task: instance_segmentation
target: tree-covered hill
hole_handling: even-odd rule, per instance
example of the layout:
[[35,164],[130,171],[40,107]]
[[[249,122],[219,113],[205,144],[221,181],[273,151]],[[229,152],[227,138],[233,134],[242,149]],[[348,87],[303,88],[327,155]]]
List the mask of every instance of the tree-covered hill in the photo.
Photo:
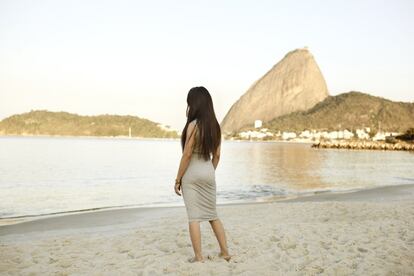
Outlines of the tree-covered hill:
[[158,123],[145,119],[134,116],[108,115],[84,116],[66,112],[52,112],[44,110],[37,110],[26,113],[14,115],[4,119],[0,123],[0,135],[51,135],[74,136],[129,136],[129,128],[131,128],[131,137],[178,138],[177,132],[160,127]]
[[291,113],[274,119],[263,124],[262,126],[274,131],[300,131],[308,129],[317,130],[337,130],[344,129],[353,130],[365,127],[370,127],[375,132],[379,130],[388,131],[403,132],[410,128],[414,127],[414,103],[399,102],[395,102],[379,97],[373,96],[359,92],[349,92],[334,96],[330,96],[310,109],[305,111]]

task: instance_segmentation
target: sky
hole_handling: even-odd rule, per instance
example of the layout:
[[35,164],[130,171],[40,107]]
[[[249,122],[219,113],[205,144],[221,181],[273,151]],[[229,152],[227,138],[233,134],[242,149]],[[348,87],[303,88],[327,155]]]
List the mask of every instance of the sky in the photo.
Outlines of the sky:
[[65,111],[82,115],[113,114],[139,116],[181,130],[186,122],[186,97],[190,87],[204,85],[212,95],[217,118],[221,122],[231,105],[245,93],[252,83],[262,76],[288,52],[306,46],[313,54],[325,78],[330,95],[335,95],[353,90],[398,101],[414,102],[414,1],[377,1],[359,0],[337,1],[309,0],[297,1],[225,0],[193,1],[126,1],[122,0],[106,1],[73,0],[33,1],[0,0],[0,120],[14,114],[36,110]]

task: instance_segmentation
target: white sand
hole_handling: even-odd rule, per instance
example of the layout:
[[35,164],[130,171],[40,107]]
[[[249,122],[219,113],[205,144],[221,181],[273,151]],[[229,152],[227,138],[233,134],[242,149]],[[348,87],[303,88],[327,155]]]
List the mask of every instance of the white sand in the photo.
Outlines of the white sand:
[[[414,186],[381,189],[337,196],[323,195],[296,202],[270,203],[219,206],[218,211],[227,232],[230,253],[235,255],[229,263],[216,257],[203,263],[190,264],[186,260],[193,254],[189,236],[186,214],[183,207],[150,209],[142,211],[137,209],[108,211],[46,219],[0,227],[0,275],[222,275],[414,275]],[[207,221],[201,224],[204,256],[218,254],[218,245]]]

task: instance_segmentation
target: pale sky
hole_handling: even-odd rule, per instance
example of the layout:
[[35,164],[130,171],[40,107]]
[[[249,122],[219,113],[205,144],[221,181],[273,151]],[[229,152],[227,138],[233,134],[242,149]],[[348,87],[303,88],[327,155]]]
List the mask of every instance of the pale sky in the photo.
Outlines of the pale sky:
[[296,1],[211,1],[101,1],[57,1],[8,1],[0,0],[0,119],[35,109],[45,109],[53,111],[66,111],[83,115],[106,114],[134,115],[169,125],[180,130],[185,124],[186,98],[189,89],[194,86],[204,85],[212,95],[219,123],[233,103],[259,78],[290,51],[307,46],[314,56],[325,78],[331,95],[356,90],[398,101],[414,102],[414,1],[314,1],[310,0]]

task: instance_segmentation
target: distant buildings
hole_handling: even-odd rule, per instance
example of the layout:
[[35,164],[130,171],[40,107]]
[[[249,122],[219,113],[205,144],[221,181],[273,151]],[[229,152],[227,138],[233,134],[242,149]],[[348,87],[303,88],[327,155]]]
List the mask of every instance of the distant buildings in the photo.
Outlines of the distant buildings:
[[400,135],[400,133],[392,132],[383,132],[381,131],[377,133],[375,134],[377,135],[373,136],[372,140],[377,141],[385,141],[386,139],[386,137],[395,136],[393,137]]
[[273,133],[266,131],[269,129],[265,128],[263,128],[259,131],[250,131],[239,132],[239,137],[243,138],[244,139],[251,139],[253,138],[262,139],[268,136],[271,137],[275,136],[274,135]]
[[275,136],[274,135],[274,134],[270,132],[266,131],[269,129],[265,128],[262,128],[262,121],[260,120],[255,120],[254,123],[254,128],[260,128],[262,129],[258,130],[260,131],[250,131],[252,130],[240,132],[238,134],[240,138],[245,139],[262,139],[268,136],[269,137]]
[[170,127],[172,126],[169,125],[161,124],[157,124],[158,127],[163,130],[166,131],[176,132],[177,134],[181,135],[181,131],[176,130]]
[[289,140],[297,137],[296,133],[294,132],[283,132],[281,136],[283,140]]
[[260,120],[255,120],[254,125],[255,128],[259,128],[262,127],[262,121]]
[[354,137],[353,133],[347,130],[332,131],[330,132],[325,131],[305,130],[306,131],[302,131],[299,135],[300,138],[311,139],[315,140],[323,138],[328,139],[350,139]]
[[[347,140],[351,139],[368,140],[385,140],[386,137],[399,135],[401,133],[389,132],[379,132],[371,138],[371,128],[366,128],[356,129],[355,132],[346,129],[344,130],[325,131],[313,130],[306,130],[299,132],[279,131],[274,133],[270,132],[267,128],[262,128],[259,130],[251,130],[240,132],[239,131],[238,136],[242,139],[262,139],[267,137],[273,140],[283,140],[287,141],[291,140],[298,141],[312,141],[324,139],[331,140]],[[255,128],[260,128],[257,126],[263,123],[259,120],[255,120],[261,122],[255,123]]]
[[370,138],[369,131],[370,133],[370,129],[368,128],[364,128],[366,129],[357,129],[356,131],[356,135],[358,139],[368,139]]
[[379,131],[374,136],[371,132],[371,128],[367,127],[362,128],[351,131],[347,129],[341,130],[326,131],[322,130],[310,130],[310,129],[299,132],[287,131],[282,131],[272,132],[267,128],[262,128],[262,120],[254,120],[254,128],[257,130],[251,130],[243,131],[238,133],[238,137],[242,139],[282,140],[289,141],[288,140],[305,142],[316,141],[323,139],[330,140],[348,140],[352,139],[365,140],[371,140],[375,141],[382,140],[386,140],[387,137],[394,137],[400,135],[400,133],[392,132],[383,132]]

